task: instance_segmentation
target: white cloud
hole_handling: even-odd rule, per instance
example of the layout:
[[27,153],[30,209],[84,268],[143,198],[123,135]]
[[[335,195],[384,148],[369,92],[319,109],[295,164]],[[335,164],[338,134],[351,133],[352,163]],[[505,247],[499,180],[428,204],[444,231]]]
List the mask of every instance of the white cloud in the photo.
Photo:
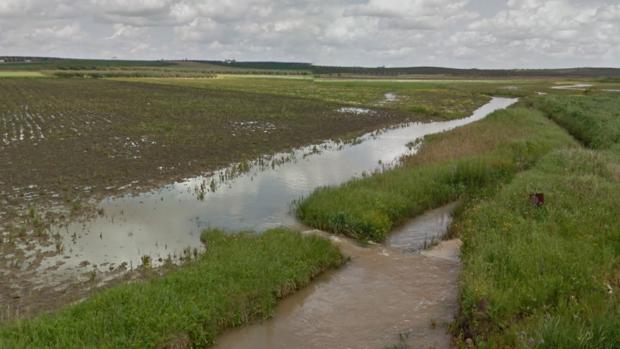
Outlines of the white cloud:
[[66,41],[76,41],[81,39],[83,35],[79,23],[73,23],[71,24],[40,28],[36,28],[30,33],[25,37],[34,42],[43,42]]
[[69,0],[0,0],[0,47],[5,54],[99,57],[117,56],[127,58],[174,58],[217,59],[233,57],[240,60],[294,60],[337,65],[381,65],[402,66],[419,65],[476,66],[480,67],[618,65],[620,50],[620,4],[615,0],[508,0],[491,4],[486,0],[218,0],[88,0],[77,2]]
[[32,2],[28,0],[2,0],[0,3],[0,17],[7,16],[25,15],[31,8]]
[[439,28],[459,19],[476,17],[474,13],[466,10],[467,1],[441,0],[369,0],[369,2],[361,5],[354,6],[345,13],[354,16],[364,16],[380,18],[384,23],[383,27],[393,27],[403,29],[430,29]]
[[134,17],[138,16],[143,17],[147,17],[153,15],[168,13],[171,5],[176,1],[172,0],[133,0],[129,1],[123,0],[90,0],[95,9],[104,13],[114,15]]

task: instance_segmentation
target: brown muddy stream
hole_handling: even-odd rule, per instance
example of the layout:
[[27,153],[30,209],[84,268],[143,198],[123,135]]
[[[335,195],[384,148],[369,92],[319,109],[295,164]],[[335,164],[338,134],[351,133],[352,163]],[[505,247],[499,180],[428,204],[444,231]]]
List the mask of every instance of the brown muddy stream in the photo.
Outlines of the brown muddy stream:
[[229,331],[218,339],[215,348],[222,349],[234,349],[343,348],[388,348],[398,345],[411,348],[450,348],[450,337],[446,329],[457,308],[458,244],[454,241],[444,242],[422,254],[415,254],[413,248],[402,242],[407,241],[417,241],[417,236],[442,236],[451,221],[450,215],[455,203],[429,212],[411,222],[385,245],[362,247],[350,240],[334,236],[330,237],[352,260],[341,269],[319,278],[308,287],[285,299],[279,304],[274,317],[261,323]]

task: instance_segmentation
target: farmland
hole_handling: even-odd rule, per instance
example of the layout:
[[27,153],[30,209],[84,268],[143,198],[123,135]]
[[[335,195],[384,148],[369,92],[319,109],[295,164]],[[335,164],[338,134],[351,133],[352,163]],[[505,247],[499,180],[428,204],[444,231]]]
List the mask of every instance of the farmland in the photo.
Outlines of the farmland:
[[[364,132],[407,121],[463,117],[489,98],[481,92],[466,92],[461,86],[393,83],[316,82],[295,79],[227,78],[218,79],[183,79],[116,81],[95,79],[9,78],[0,80],[2,106],[0,125],[0,160],[7,165],[1,169],[0,198],[3,205],[0,215],[4,222],[16,223],[10,230],[17,231],[31,227],[32,219],[25,217],[29,206],[35,209],[38,216],[45,217],[44,206],[61,205],[79,213],[85,199],[119,193],[117,188],[129,185],[145,189],[160,183],[218,168],[230,164],[306,144],[318,143],[326,139],[349,139]],[[344,106],[374,108],[379,114],[342,113],[337,110]],[[393,94],[394,100],[386,100],[385,94]]]
[[[5,166],[0,167],[0,227],[2,239],[2,266],[8,284],[2,285],[3,298],[17,292],[13,288],[28,290],[33,288],[31,277],[36,278],[38,268],[51,256],[69,254],[72,250],[62,240],[58,227],[105,213],[96,209],[98,199],[145,192],[187,177],[196,176],[236,163],[243,164],[258,157],[332,139],[341,143],[354,141],[360,134],[409,121],[441,119],[442,115],[430,115],[422,111],[407,111],[384,97],[401,85],[384,82],[377,86],[367,83],[326,84],[320,91],[291,94],[283,91],[294,90],[297,80],[288,78],[267,79],[244,77],[226,77],[226,83],[232,86],[187,86],[172,78],[166,83],[153,83],[148,79],[125,81],[100,79],[32,77],[7,77],[0,80],[0,97],[3,106],[0,112],[0,160]],[[466,93],[449,87],[425,89],[425,84],[409,83],[411,90],[424,91],[424,99],[407,103],[426,110],[440,104],[457,108],[447,119],[465,115],[490,98],[481,93]],[[81,291],[47,301],[50,290],[46,289],[18,297],[27,308],[36,311],[51,309],[84,295]],[[372,113],[357,113],[359,107],[372,108]],[[90,268],[78,268],[80,277],[89,273]],[[327,98],[331,94],[343,98]]]
[[74,201],[96,194],[114,194],[115,188],[138,181],[142,187],[161,180],[169,180],[214,169],[235,162],[309,143],[315,143],[327,138],[350,137],[363,132],[412,119],[416,116],[383,109],[380,117],[336,112],[341,104],[297,98],[281,97],[252,93],[194,89],[181,87],[96,80],[30,79],[5,79],[0,81],[3,110],[0,125],[0,156],[3,164],[0,188],[4,220],[14,209],[47,201],[71,206]]
[[[125,313],[137,304],[162,300],[183,301],[183,308],[205,321],[186,317],[173,332],[157,326],[150,331],[142,324],[178,318],[171,304],[164,313],[148,307],[125,322],[144,321],[131,328],[114,323],[118,342],[127,347],[155,346],[177,341],[186,344],[212,344],[223,329],[271,316],[277,299],[308,284],[317,275],[346,261],[333,245],[320,238],[307,238],[286,229],[272,229],[257,238],[248,233],[227,236],[218,230],[205,230],[206,249],[184,249],[179,266],[153,267],[150,255],[144,255],[137,271],[105,262],[98,266],[112,272],[103,275],[87,259],[77,265],[82,278],[66,288],[34,287],[24,278],[60,268],[64,260],[42,270],[47,258],[79,256],[75,242],[84,236],[61,236],[58,226],[68,225],[108,214],[96,206],[100,200],[135,196],[143,207],[144,193],[221,169],[233,168],[236,175],[251,171],[251,161],[310,145],[308,154],[321,158],[325,140],[334,140],[334,151],[363,142],[358,136],[372,131],[366,141],[408,123],[462,119],[495,96],[522,97],[518,105],[452,131],[426,137],[423,143],[411,143],[394,168],[379,162],[380,172],[362,174],[349,183],[319,189],[293,206],[300,221],[308,225],[366,242],[385,240],[393,229],[426,210],[458,200],[462,201],[450,234],[463,238],[464,277],[460,285],[462,310],[452,332],[463,343],[515,345],[518,331],[529,331],[530,337],[560,344],[563,331],[593,327],[614,338],[618,334],[595,323],[617,317],[602,311],[589,318],[585,307],[617,306],[617,300],[609,301],[597,293],[589,299],[585,291],[592,287],[583,275],[599,268],[596,279],[615,290],[614,230],[618,226],[609,213],[617,209],[613,200],[601,200],[582,220],[602,222],[603,235],[594,237],[576,228],[569,232],[583,242],[610,246],[600,258],[594,258],[595,247],[581,251],[593,261],[580,269],[567,266],[564,274],[576,269],[581,289],[558,284],[541,292],[540,302],[528,302],[529,290],[517,289],[510,303],[501,297],[506,279],[534,282],[525,277],[511,279],[488,260],[494,258],[494,248],[511,256],[512,269],[532,270],[519,254],[513,254],[490,226],[503,227],[501,233],[519,234],[526,230],[512,204],[538,181],[549,183],[541,189],[562,200],[549,207],[555,213],[537,223],[536,231],[564,231],[561,219],[576,227],[580,222],[569,217],[577,209],[568,203],[616,192],[618,148],[618,94],[604,90],[619,87],[615,79],[561,79],[509,77],[438,77],[422,80],[391,79],[387,77],[313,76],[295,66],[277,76],[273,70],[253,71],[262,65],[223,65],[205,62],[120,62],[101,65],[94,61],[44,63],[22,71],[6,69],[0,72],[0,187],[0,269],[7,283],[0,285],[0,301],[10,309],[19,302],[19,311],[0,313],[0,321],[32,317],[94,294],[94,298],[55,313],[0,328],[0,342],[21,347],[53,341],[57,347],[95,345],[92,341],[109,340],[99,327],[112,315],[103,308]],[[562,244],[557,258],[541,253],[539,257],[552,263],[575,262],[564,255],[576,249],[573,242],[540,239],[543,244]],[[575,290],[585,300],[582,309],[560,301]],[[200,278],[206,274],[240,292],[230,294]],[[595,85],[582,90],[552,89],[559,84],[567,85],[585,82]],[[242,283],[229,277],[246,270],[251,260],[257,261]],[[209,183],[203,181],[192,200],[202,201]],[[574,308],[587,319],[581,322],[563,317]],[[304,169],[320,176],[334,176],[335,169]],[[203,289],[216,294],[195,307]],[[525,249],[529,236],[511,241]],[[89,331],[75,336],[74,327],[83,324]],[[572,184],[579,182],[581,190],[567,195]],[[597,191],[584,194],[586,185],[597,186]],[[506,332],[498,323],[515,323]],[[179,190],[172,201],[182,207]],[[116,302],[125,294],[135,302]],[[558,321],[547,323],[544,310]],[[567,183],[556,174],[566,170]],[[595,154],[579,148],[583,145],[596,150]],[[99,231],[102,246],[110,243]],[[139,282],[122,286],[124,278]],[[531,332],[540,324],[546,332]],[[504,218],[515,224],[504,228]],[[260,276],[262,288],[254,290]]]

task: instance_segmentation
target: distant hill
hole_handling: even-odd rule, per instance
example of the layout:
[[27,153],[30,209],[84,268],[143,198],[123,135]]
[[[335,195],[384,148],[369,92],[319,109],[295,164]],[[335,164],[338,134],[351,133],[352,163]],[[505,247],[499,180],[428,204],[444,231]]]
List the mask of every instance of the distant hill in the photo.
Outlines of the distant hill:
[[249,69],[281,70],[294,71],[307,71],[319,75],[338,75],[396,76],[419,75],[471,76],[498,77],[518,76],[523,77],[538,77],[542,76],[549,77],[620,77],[620,68],[586,68],[540,69],[464,69],[437,67],[398,67],[394,68],[378,67],[356,67],[322,66],[309,63],[281,62],[259,62],[217,61],[193,61],[206,63],[216,66]]
[[160,67],[186,69],[195,69],[213,72],[246,72],[259,73],[263,71],[267,73],[282,73],[347,76],[378,77],[384,76],[395,77],[420,76],[487,77],[491,78],[514,77],[569,77],[620,78],[620,68],[591,68],[587,67],[555,69],[463,69],[439,67],[351,67],[314,65],[310,63],[294,62],[215,60],[179,60],[175,61],[155,60],[117,60],[73,59],[46,57],[34,57],[0,56],[0,70],[99,70],[119,68],[145,67],[154,68]]
[[436,67],[413,67],[391,68],[338,67],[324,66],[312,66],[313,73],[318,74],[339,74],[362,75],[393,76],[420,75],[470,76],[483,77],[508,77],[512,76],[527,77],[538,77],[542,76],[549,77],[620,77],[620,68],[577,68],[555,69],[463,69]]

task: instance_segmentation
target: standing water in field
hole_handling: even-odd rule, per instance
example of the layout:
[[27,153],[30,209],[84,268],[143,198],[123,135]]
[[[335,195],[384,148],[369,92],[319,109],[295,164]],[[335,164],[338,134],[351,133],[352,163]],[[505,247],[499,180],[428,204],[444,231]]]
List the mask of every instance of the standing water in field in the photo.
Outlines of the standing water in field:
[[270,158],[269,165],[251,166],[232,178],[226,179],[231,171],[240,165],[216,172],[210,176],[201,176],[174,183],[146,193],[104,199],[97,205],[101,215],[84,222],[78,222],[55,228],[52,233],[62,236],[63,253],[44,262],[42,269],[62,262],[64,271],[88,263],[111,269],[124,262],[135,267],[140,264],[144,255],[157,264],[169,257],[174,258],[195,249],[201,249],[200,234],[203,229],[211,227],[232,230],[253,230],[260,231],[268,228],[296,223],[291,211],[291,202],[309,194],[314,189],[321,186],[336,185],[396,163],[401,156],[416,150],[410,143],[427,135],[452,129],[481,119],[496,110],[511,106],[517,99],[494,98],[467,118],[444,122],[414,123],[362,136],[360,142],[345,144],[330,142],[320,145],[301,148],[290,153],[280,154]]

